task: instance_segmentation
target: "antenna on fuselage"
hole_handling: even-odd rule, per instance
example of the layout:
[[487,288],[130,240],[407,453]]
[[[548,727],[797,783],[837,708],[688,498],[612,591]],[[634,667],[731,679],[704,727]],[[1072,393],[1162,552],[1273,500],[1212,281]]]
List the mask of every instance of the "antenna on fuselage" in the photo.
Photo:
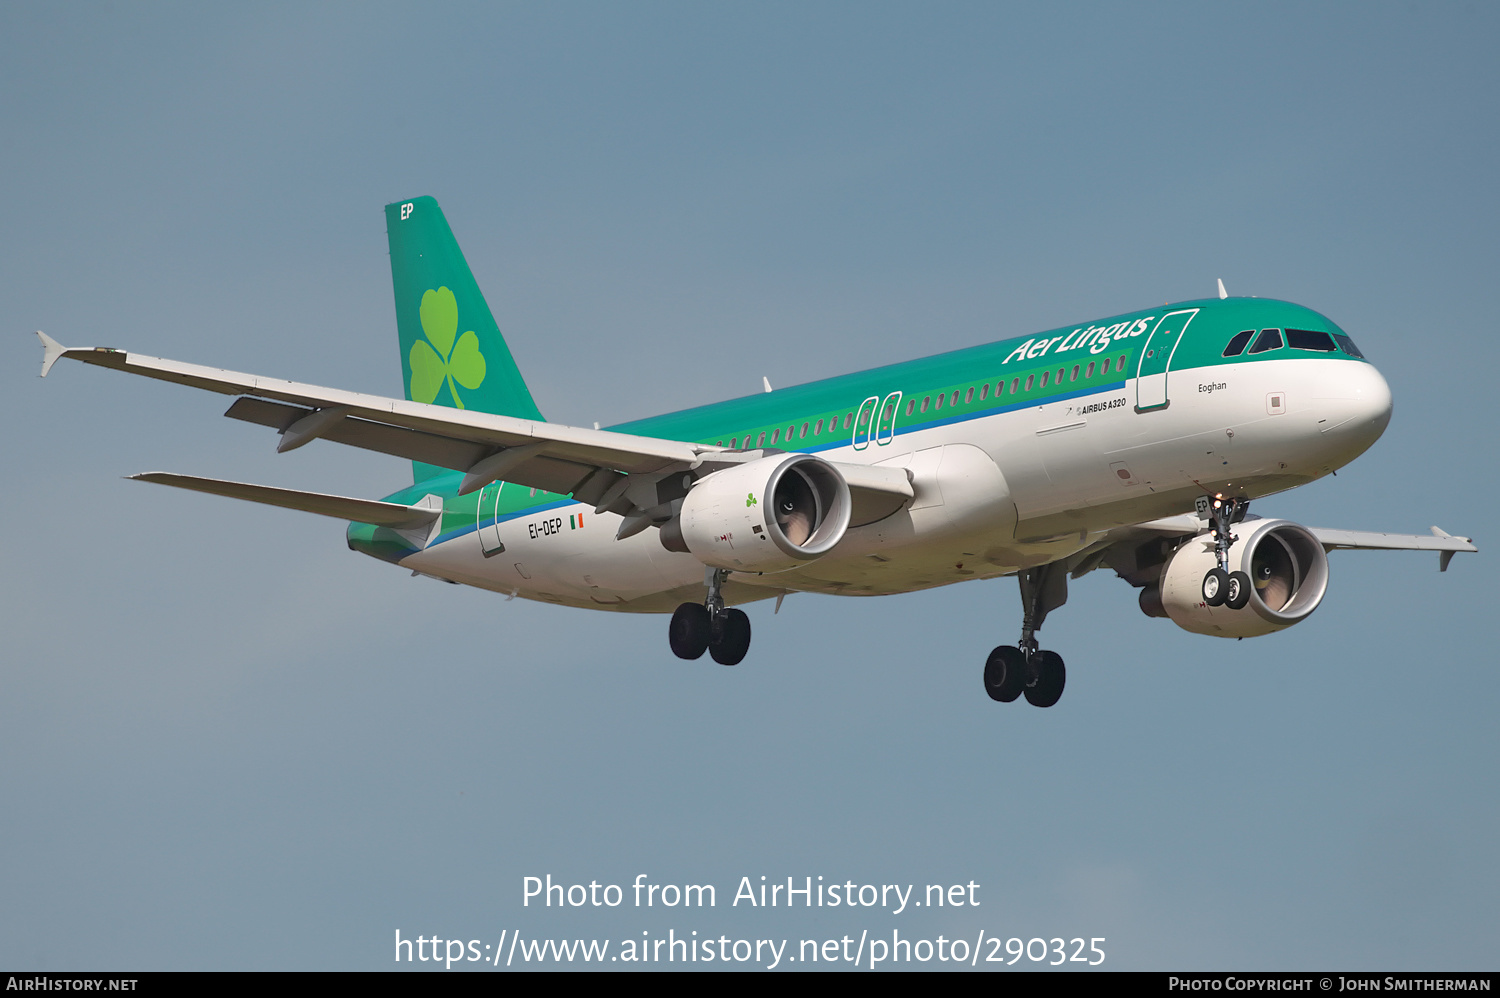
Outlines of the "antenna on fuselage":
[[763,385],[765,393],[772,393],[772,388],[769,382],[768,377],[763,376]]
[[1222,279],[1217,279],[1218,289],[1218,297],[1221,299],[1227,299],[1228,296]]

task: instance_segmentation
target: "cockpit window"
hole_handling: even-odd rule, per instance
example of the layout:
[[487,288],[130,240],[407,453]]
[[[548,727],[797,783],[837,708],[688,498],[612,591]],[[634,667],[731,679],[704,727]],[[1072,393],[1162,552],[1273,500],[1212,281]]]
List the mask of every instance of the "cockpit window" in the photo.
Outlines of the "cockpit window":
[[1335,333],[1334,338],[1347,355],[1364,360],[1364,356],[1355,345],[1351,338],[1347,334]]
[[1283,340],[1281,330],[1273,328],[1271,329],[1263,329],[1248,352],[1254,354],[1283,347]]
[[1286,334],[1289,345],[1295,349],[1325,352],[1334,352],[1336,348],[1331,336],[1326,332],[1287,328]]
[[1239,332],[1231,339],[1221,355],[1225,357],[1239,356],[1244,350],[1250,339],[1256,331],[1252,329]]

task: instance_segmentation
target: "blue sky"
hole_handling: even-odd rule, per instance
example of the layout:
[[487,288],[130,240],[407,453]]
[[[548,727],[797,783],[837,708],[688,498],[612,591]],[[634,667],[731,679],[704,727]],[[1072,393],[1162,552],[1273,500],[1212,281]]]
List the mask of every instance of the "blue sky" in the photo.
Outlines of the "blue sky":
[[[0,697],[0,965],[24,969],[387,968],[395,932],[490,940],[502,930],[617,939],[647,931],[804,939],[898,929],[905,935],[1105,936],[1110,968],[1494,968],[1500,927],[1493,609],[1487,515],[1496,487],[1492,290],[1497,262],[1496,9],[1454,5],[323,5],[9,5],[0,11],[0,174],[8,180],[0,254],[7,521],[0,543],[5,696]],[[1438,576],[1432,555],[1334,554],[1329,597],[1296,629],[1248,642],[1217,642],[1140,615],[1131,588],[1101,572],[1080,581],[1041,635],[1069,661],[1068,694],[1050,711],[990,703],[979,686],[984,655],[1019,632],[1011,579],[873,601],[803,596],[751,608],[755,649],[734,671],[669,656],[663,619],[577,612],[438,584],[347,552],[338,522],[121,480],[158,469],[373,497],[406,483],[403,462],[320,443],[280,457],[265,430],[219,417],[226,399],[71,364],[40,381],[37,327],[70,344],[97,344],[384,395],[401,392],[381,206],[422,193],[440,200],[544,413],[559,422],[610,423],[945,350],[1214,291],[1290,299],[1324,312],[1351,333],[1393,386],[1395,417],[1381,442],[1337,476],[1255,506],[1315,526],[1472,534],[1484,550]],[[951,912],[746,911],[726,904],[741,876],[877,883],[981,883],[981,906]],[[721,904],[705,912],[521,908],[521,878],[549,873],[562,881],[715,883]]]

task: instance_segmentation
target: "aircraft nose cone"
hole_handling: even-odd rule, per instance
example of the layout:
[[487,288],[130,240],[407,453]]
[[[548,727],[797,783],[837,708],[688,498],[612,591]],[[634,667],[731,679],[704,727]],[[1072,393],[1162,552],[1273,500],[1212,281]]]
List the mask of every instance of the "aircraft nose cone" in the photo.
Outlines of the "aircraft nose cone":
[[1378,439],[1390,421],[1393,405],[1392,395],[1388,383],[1373,365],[1365,364],[1368,383],[1364,398],[1369,424],[1376,427],[1374,438]]
[[1392,395],[1387,381],[1373,365],[1367,363],[1350,365],[1357,369],[1346,375],[1348,398],[1355,403],[1351,423],[1371,434],[1370,443],[1379,437],[1389,423],[1392,411]]
[[1377,441],[1388,425],[1392,414],[1392,396],[1388,383],[1376,368],[1368,363],[1342,363],[1332,385],[1326,386],[1322,403],[1323,416],[1318,425],[1325,440],[1339,452],[1338,462],[1340,466],[1362,453]]

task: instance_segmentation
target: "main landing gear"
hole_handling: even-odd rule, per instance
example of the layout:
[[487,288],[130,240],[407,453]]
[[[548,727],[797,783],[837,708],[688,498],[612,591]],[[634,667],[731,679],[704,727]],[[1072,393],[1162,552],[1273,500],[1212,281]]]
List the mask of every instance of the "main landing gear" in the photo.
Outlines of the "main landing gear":
[[1034,635],[1050,611],[1063,604],[1067,597],[1066,566],[1060,562],[1020,571],[1018,575],[1023,606],[1023,630],[1019,646],[999,646],[992,651],[985,665],[984,682],[986,691],[993,700],[1011,702],[1023,695],[1031,705],[1049,708],[1060,700],[1066,681],[1066,672],[1063,660],[1057,653],[1040,648]]
[[1209,509],[1212,535],[1214,539],[1217,566],[1206,573],[1202,582],[1202,599],[1207,606],[1226,606],[1230,609],[1241,609],[1248,603],[1251,591],[1251,580],[1245,572],[1227,572],[1228,552],[1238,537],[1230,532],[1230,526],[1243,520],[1248,510],[1249,501],[1241,498],[1226,498],[1215,495]]
[[725,608],[721,588],[730,573],[726,570],[709,568],[704,582],[708,590],[704,603],[682,603],[674,613],[669,626],[669,640],[672,651],[680,658],[690,660],[700,658],[706,649],[717,663],[727,666],[737,665],[747,654],[751,638],[751,629],[748,615],[736,608]]

